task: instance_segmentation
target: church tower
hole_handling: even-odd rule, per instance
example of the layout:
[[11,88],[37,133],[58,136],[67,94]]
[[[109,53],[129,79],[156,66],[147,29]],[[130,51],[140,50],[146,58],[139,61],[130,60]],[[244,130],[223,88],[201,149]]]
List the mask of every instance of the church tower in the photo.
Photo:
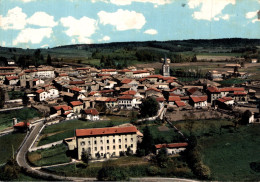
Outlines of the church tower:
[[164,61],[162,66],[162,70],[163,76],[168,77],[170,76],[170,67],[168,63],[167,59],[165,56]]

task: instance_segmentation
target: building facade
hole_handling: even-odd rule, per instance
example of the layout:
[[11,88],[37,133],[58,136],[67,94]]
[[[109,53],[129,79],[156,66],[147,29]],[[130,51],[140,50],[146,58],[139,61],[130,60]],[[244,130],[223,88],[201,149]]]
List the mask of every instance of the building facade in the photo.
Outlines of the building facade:
[[106,158],[115,157],[119,157],[121,152],[126,152],[129,147],[133,154],[135,154],[137,149],[137,143],[138,139],[137,134],[137,128],[134,126],[127,127],[120,127],[104,128],[82,129],[76,129],[76,146],[78,155],[78,159],[81,159],[82,153],[86,152],[90,155],[91,159]]

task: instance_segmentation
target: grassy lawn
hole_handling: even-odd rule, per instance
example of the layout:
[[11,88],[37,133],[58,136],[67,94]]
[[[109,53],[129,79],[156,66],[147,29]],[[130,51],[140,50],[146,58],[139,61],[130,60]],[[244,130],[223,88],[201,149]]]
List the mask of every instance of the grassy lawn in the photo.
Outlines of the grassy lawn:
[[61,140],[65,138],[72,137],[74,136],[75,129],[92,128],[96,128],[109,127],[122,124],[125,123],[129,123],[130,118],[125,117],[121,117],[112,116],[108,117],[111,121],[98,121],[92,122],[88,121],[76,120],[66,121],[62,123],[46,127],[43,131],[41,136],[43,136],[38,144],[38,146],[43,145]]
[[251,125],[249,126],[240,126],[237,132],[231,133],[224,133],[220,135],[216,135],[208,137],[203,137],[198,140],[203,155],[203,159],[204,163],[210,167],[212,175],[213,180],[221,181],[225,180],[230,181],[243,181],[247,180],[254,181],[259,181],[260,177],[260,173],[255,171],[250,168],[250,163],[260,161],[260,125]]
[[17,91],[10,91],[9,93],[8,91],[9,99],[12,100],[17,99],[21,99],[23,97],[24,93],[25,92]]
[[227,86],[232,86],[234,84],[241,84],[247,81],[248,80],[237,78],[234,78],[230,79],[224,80],[218,83],[222,84],[220,85]]
[[[212,135],[216,133],[219,133],[221,125],[231,125],[233,124],[232,121],[227,120],[223,119],[211,119],[209,120],[204,120],[186,121],[177,121],[172,123],[181,131],[181,132],[187,136],[190,134],[190,130],[191,131],[193,135],[200,136],[211,134]],[[189,123],[193,122],[193,125]]]
[[0,148],[0,164],[7,162],[7,160],[11,158],[12,156],[12,145],[14,149],[14,152],[16,152],[16,151],[22,142],[26,134],[24,133],[13,133],[11,134],[5,135],[1,137],[0,138],[1,147]]
[[12,118],[17,118],[19,122],[28,119],[32,119],[32,118],[41,116],[39,112],[36,110],[32,108],[23,108],[23,109],[12,111],[0,112],[0,130],[7,128],[12,126]]
[[36,166],[44,166],[57,164],[62,163],[70,162],[70,158],[66,156],[67,147],[65,144],[61,144],[50,148],[28,153],[28,159],[30,162],[31,163]]

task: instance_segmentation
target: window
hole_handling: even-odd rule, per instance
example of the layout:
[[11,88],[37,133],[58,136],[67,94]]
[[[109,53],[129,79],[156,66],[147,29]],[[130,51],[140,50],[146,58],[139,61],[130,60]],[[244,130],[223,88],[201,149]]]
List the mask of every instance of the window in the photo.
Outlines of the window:
[[97,147],[95,147],[95,151],[97,151]]
[[107,150],[109,150],[109,146],[107,146]]
[[121,145],[119,145],[119,149],[121,149]]
[[133,148],[133,144],[131,144],[131,148]]
[[113,143],[115,143],[115,139],[113,139]]
[[127,142],[127,138],[125,138],[125,142]]
[[107,140],[107,144],[109,144],[109,140]]
[[91,143],[92,142],[88,141],[88,144],[91,145]]
[[97,144],[97,141],[94,141],[94,144]]
[[133,142],[133,138],[131,138],[131,142]]
[[100,143],[103,144],[103,140],[100,140]]
[[121,139],[119,139],[119,143],[121,143]]
[[101,156],[103,156],[103,153],[101,153]]
[[113,152],[112,155],[115,155],[115,152]]
[[101,151],[103,151],[103,147],[101,147]]
[[85,152],[85,148],[82,148],[82,152]]
[[113,145],[113,149],[115,150],[115,145]]
[[127,145],[125,145],[125,148],[127,148]]
[[84,140],[82,143],[81,141],[81,146],[84,146],[85,144]]

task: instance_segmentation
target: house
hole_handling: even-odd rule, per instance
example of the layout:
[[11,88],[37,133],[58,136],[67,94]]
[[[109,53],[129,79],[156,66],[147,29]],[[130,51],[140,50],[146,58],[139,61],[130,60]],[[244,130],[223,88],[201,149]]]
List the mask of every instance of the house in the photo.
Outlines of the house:
[[224,98],[219,98],[218,101],[227,105],[233,105],[234,103],[234,99],[230,97],[222,97]]
[[212,103],[213,101],[218,99],[222,97],[221,92],[217,87],[209,87],[207,88],[208,102]]
[[115,75],[118,74],[117,70],[115,69],[101,69],[101,74]]
[[99,120],[99,112],[94,108],[90,109],[87,109],[82,111],[82,118],[88,120],[94,121]]
[[133,154],[135,154],[137,149],[137,141],[138,137],[137,133],[138,131],[135,126],[130,126],[126,127],[119,127],[103,128],[81,129],[76,129],[76,146],[71,148],[76,148],[79,160],[81,160],[82,153],[86,152],[90,155],[91,159],[107,158],[114,157],[120,157],[120,152],[126,152],[129,147]]
[[129,95],[122,95],[124,96],[119,96],[118,99],[118,107],[121,109],[133,109],[133,107],[137,107],[136,102],[136,100],[133,96]]
[[158,89],[154,88],[148,88],[145,92],[145,96],[147,97],[152,96],[159,97],[163,97],[162,91]]
[[83,103],[79,101],[73,101],[69,103],[71,104],[69,105],[73,108],[73,112],[76,113],[80,113],[81,111],[82,109],[83,111]]
[[107,98],[105,101],[106,108],[111,109],[109,108],[114,108],[118,106],[117,98]]
[[36,100],[41,101],[43,101],[49,98],[49,96],[48,92],[44,91],[46,90],[40,89],[35,92],[36,96],[36,98],[35,96]]
[[34,79],[33,80],[33,86],[37,86],[41,84],[44,84],[45,83],[44,80],[43,80],[36,78]]
[[148,76],[151,74],[147,71],[143,70],[139,70],[131,72],[133,73],[132,77],[135,78],[143,78]]
[[19,81],[19,77],[17,76],[6,76],[6,79],[4,83],[7,85],[11,85],[12,86],[17,85],[18,81]]
[[194,108],[198,108],[207,107],[207,96],[190,96],[190,103]]
[[159,104],[160,108],[162,108],[164,106],[165,98],[163,97],[157,97],[155,98],[156,100]]
[[13,126],[14,130],[17,131],[25,131],[31,128],[31,126],[29,122],[20,122],[14,125]]
[[176,105],[176,101],[181,101],[181,100],[180,96],[169,96],[168,101],[169,105]]
[[58,98],[59,97],[59,93],[58,88],[57,90],[54,86],[53,88],[48,89],[49,97],[53,99],[54,98]]
[[156,153],[157,154],[160,152],[158,151],[162,149],[165,148],[168,155],[174,155],[179,153],[185,151],[188,145],[188,143],[184,142],[186,143],[175,143],[163,144],[159,144],[155,145]]
[[54,70],[44,69],[39,69],[35,72],[32,73],[34,73],[33,76],[35,78],[54,78],[55,76]]

